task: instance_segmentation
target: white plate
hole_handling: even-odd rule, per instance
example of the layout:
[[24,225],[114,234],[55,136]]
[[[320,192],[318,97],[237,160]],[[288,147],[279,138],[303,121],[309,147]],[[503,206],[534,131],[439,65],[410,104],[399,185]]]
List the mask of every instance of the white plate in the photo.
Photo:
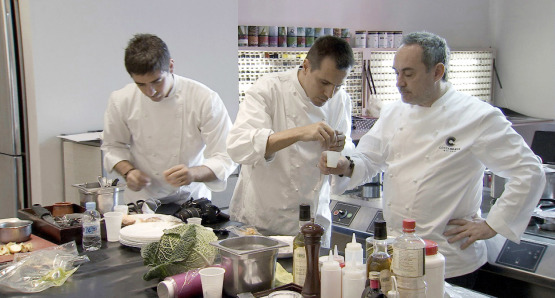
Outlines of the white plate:
[[147,222],[143,223],[135,224],[124,227],[120,230],[120,238],[124,239],[128,241],[141,242],[148,242],[159,241],[164,232],[165,229],[169,229],[184,223],[170,222]]
[[139,224],[153,222],[171,222],[182,223],[182,221],[178,218],[170,215],[160,214],[134,214],[130,215],[126,215],[130,218],[135,219],[135,223],[133,224]]
[[278,253],[278,258],[288,258],[292,257],[293,253],[293,243],[294,237],[292,236],[269,236],[269,237],[286,243],[290,245],[286,247],[279,248]]
[[142,248],[143,246],[148,244],[148,242],[138,242],[130,241],[123,239],[120,236],[119,240],[120,244],[121,244],[125,246],[133,247],[138,248]]

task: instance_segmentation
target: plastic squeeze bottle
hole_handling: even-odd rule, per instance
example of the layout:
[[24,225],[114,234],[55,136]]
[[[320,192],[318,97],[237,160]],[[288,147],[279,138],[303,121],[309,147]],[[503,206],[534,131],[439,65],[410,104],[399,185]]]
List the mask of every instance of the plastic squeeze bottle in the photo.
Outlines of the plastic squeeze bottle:
[[355,261],[355,266],[359,267],[363,265],[363,249],[361,244],[357,242],[356,243],[356,238],[354,232],[352,235],[352,242],[346,244],[345,255],[345,262],[348,263],[351,259]]
[[321,269],[321,298],[336,298],[341,297],[341,293],[342,289],[341,284],[342,280],[341,275],[341,269],[339,263],[335,261],[331,251],[331,249],[329,253],[328,259],[323,262]]
[[424,240],[426,244],[425,271],[424,280],[426,283],[427,289],[426,293],[428,298],[440,298],[444,297],[444,290],[445,268],[445,259],[443,255],[438,252],[438,245],[436,242],[429,240]]
[[366,282],[365,269],[359,269],[355,264],[354,260],[351,259],[342,270],[343,277],[342,280],[342,298],[357,298],[361,297],[364,291]]

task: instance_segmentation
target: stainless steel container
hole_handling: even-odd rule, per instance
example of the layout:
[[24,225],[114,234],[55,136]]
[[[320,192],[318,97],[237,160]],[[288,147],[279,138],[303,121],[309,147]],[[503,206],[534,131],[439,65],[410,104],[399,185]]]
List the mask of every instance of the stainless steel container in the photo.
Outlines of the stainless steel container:
[[17,243],[22,242],[29,240],[32,230],[32,221],[26,220],[22,220],[20,221],[14,221],[4,222],[0,223],[0,242],[4,243],[15,242]]
[[235,296],[239,293],[248,292],[257,292],[273,288],[278,249],[282,247],[288,246],[288,244],[268,237],[260,236],[240,236],[242,237],[230,238],[210,243],[220,249],[222,265],[226,270],[224,277],[224,289],[225,293],[231,296]]
[[73,186],[79,189],[80,199],[80,205],[84,207],[86,202],[96,202],[96,208],[101,214],[112,211],[114,206],[118,205],[125,204],[123,193],[125,189],[125,186],[117,185],[119,186],[100,187],[100,183],[96,182],[91,183],[75,184]]

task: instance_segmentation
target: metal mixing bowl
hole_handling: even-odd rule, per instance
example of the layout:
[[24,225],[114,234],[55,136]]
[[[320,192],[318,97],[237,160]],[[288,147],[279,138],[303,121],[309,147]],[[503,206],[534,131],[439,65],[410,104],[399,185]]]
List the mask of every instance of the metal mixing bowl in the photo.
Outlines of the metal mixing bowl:
[[4,222],[0,223],[0,242],[4,243],[15,242],[23,242],[29,240],[31,235],[32,227],[32,221],[26,220],[20,220],[22,221]]

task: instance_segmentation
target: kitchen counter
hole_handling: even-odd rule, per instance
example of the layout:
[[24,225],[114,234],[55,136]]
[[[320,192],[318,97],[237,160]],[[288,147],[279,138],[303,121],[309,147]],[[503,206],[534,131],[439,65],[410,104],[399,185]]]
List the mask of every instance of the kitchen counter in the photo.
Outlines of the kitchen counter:
[[[147,267],[143,265],[143,260],[140,255],[140,249],[124,246],[117,242],[103,242],[100,250],[85,253],[91,261],[81,265],[77,271],[60,287],[52,287],[41,292],[32,294],[26,293],[14,292],[4,288],[0,288],[0,297],[82,297],[150,297],[154,298],[158,297],[156,290],[159,280],[155,279],[148,281],[143,280],[142,276],[147,272]],[[446,290],[456,297],[488,297],[479,293],[462,288],[446,285]],[[291,272],[292,266],[292,257],[277,260],[287,271]],[[229,226],[239,226],[243,224],[232,221],[210,226],[219,229]],[[323,248],[320,255],[326,255],[329,250]]]

